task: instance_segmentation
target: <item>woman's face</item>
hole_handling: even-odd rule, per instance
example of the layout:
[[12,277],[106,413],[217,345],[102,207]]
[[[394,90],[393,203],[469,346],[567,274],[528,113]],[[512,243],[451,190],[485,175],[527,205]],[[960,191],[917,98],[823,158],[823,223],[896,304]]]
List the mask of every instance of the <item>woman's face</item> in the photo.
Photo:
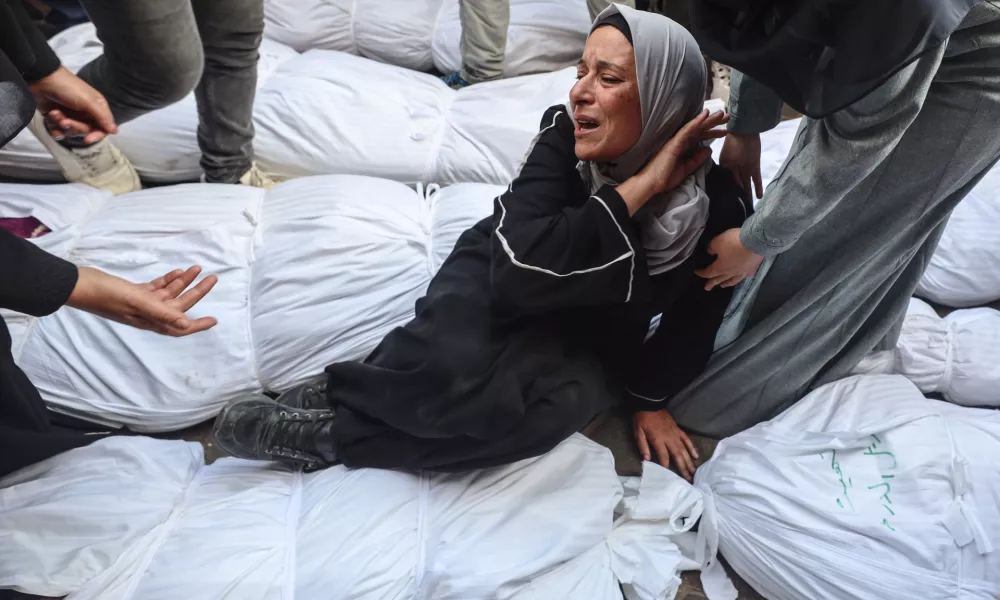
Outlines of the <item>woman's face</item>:
[[575,150],[577,158],[584,161],[613,162],[633,146],[639,139],[642,129],[642,118],[635,64],[634,52],[626,37],[616,27],[604,26],[594,31],[588,39],[583,56],[578,65],[578,80],[569,94],[576,123],[575,134]]

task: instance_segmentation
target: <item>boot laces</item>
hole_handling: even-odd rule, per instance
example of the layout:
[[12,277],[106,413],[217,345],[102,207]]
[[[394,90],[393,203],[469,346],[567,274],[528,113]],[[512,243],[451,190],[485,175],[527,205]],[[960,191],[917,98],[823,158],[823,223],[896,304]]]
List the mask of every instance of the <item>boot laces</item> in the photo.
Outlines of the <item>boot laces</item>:
[[306,387],[305,392],[304,391],[305,403],[304,408],[310,409],[314,407],[320,407],[324,406],[327,387],[326,381]]
[[332,419],[332,413],[325,411],[279,411],[280,421],[271,438],[267,453],[278,457],[306,463],[307,468],[313,468],[324,460],[316,449],[316,435],[321,432],[322,427]]

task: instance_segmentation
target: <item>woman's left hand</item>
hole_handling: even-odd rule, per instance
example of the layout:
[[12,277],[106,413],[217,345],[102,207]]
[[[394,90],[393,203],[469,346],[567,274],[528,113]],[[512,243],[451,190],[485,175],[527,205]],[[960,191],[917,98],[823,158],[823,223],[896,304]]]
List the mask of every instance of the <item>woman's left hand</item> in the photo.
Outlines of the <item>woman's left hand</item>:
[[709,254],[716,257],[715,261],[707,267],[696,271],[696,275],[709,280],[704,288],[709,291],[720,285],[725,288],[732,287],[745,279],[754,275],[763,261],[763,257],[745,248],[740,240],[740,228],[734,228],[721,233],[713,239],[708,247]]
[[681,475],[691,482],[695,470],[694,461],[699,458],[698,453],[689,437],[685,434],[666,410],[637,412],[633,417],[634,435],[642,458],[647,461],[651,460],[654,451],[659,465],[669,468],[672,459]]

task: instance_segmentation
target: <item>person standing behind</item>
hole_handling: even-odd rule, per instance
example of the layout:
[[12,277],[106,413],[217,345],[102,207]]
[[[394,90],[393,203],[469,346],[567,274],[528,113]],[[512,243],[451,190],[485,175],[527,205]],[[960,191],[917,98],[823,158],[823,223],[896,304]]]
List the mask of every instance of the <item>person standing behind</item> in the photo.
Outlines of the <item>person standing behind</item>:
[[[728,132],[719,163],[733,171],[746,193],[763,199],[741,228],[720,233],[708,247],[717,260],[701,272],[707,287],[730,287],[750,278],[730,311],[729,324],[705,373],[673,399],[669,409],[680,425],[707,435],[727,437],[777,415],[816,387],[849,376],[867,353],[895,348],[909,302],[954,208],[1000,159],[1000,7],[994,1],[960,0],[856,2],[838,0],[796,3],[718,0],[691,1],[694,34],[704,52],[733,66]],[[779,124],[783,102],[805,114],[785,162],[765,192],[761,184],[761,134]]]
[[[120,194],[141,188],[135,169],[106,136],[117,132],[117,126],[149,112],[175,103],[194,90],[199,114],[198,137],[204,181],[270,187],[275,184],[252,164],[254,128],[252,118],[260,44],[263,30],[263,0],[81,0],[104,45],[104,54],[83,67],[76,76],[62,66],[51,50],[37,47],[38,30],[25,33],[35,40],[37,62],[25,75],[40,110],[28,127],[57,161],[68,181],[88,184]],[[34,29],[18,2],[10,2],[7,9],[17,14],[21,30]]]
[[[460,89],[469,85],[498,79],[503,76],[507,35],[510,18],[510,0],[459,0],[460,18],[462,29],[460,45],[462,60],[462,69],[442,77],[442,81],[454,89]],[[613,2],[607,0],[586,0],[591,22],[595,20],[600,13]],[[635,9],[635,0],[625,0],[616,3]]]

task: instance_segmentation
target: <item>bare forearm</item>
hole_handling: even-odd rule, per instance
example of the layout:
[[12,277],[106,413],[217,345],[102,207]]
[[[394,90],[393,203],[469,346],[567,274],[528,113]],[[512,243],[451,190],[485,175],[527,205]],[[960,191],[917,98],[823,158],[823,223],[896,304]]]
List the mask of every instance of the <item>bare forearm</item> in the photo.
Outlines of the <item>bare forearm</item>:
[[649,201],[656,192],[654,184],[651,177],[647,176],[644,172],[640,173],[630,178],[616,188],[628,208],[629,215],[632,216]]

